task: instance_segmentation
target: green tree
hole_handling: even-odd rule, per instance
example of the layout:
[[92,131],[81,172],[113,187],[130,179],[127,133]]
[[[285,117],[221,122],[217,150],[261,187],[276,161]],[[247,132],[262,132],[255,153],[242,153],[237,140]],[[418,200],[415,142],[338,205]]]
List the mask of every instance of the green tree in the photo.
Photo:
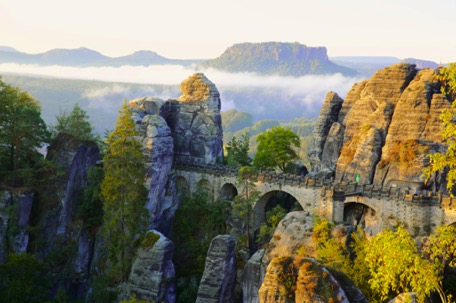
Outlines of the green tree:
[[39,102],[32,97],[26,92],[22,91],[18,88],[7,84],[0,80],[0,165],[5,170],[11,172],[15,172],[19,169],[26,169],[31,167],[30,159],[36,158],[37,151],[44,143],[48,142],[50,136],[45,123],[41,117],[41,111]]
[[102,166],[93,166],[89,168],[87,176],[87,185],[83,190],[81,195],[76,214],[77,218],[83,221],[85,226],[95,234],[98,227],[102,225],[103,213],[103,198],[101,192],[101,184],[103,180],[104,176],[104,172]]
[[[226,222],[228,218],[229,208],[229,202],[223,201],[210,202],[207,189],[199,185],[196,190],[191,196],[186,195],[176,212],[173,224],[172,240],[175,245],[174,263],[176,268],[176,276],[183,278],[187,281],[193,280],[200,281],[204,270],[206,255],[212,239],[216,236],[226,232]],[[198,286],[192,283],[181,284],[177,286],[177,302],[195,302],[198,289]]]
[[439,284],[439,276],[435,273],[433,265],[429,262],[421,257],[418,251],[414,240],[411,236],[402,226],[395,232],[386,229],[374,237],[373,236],[365,247],[365,260],[371,276],[369,283],[372,291],[380,297],[381,301],[385,301],[401,293],[412,292],[416,292],[418,297],[418,302],[424,302],[425,297],[427,297],[434,291],[440,291]]
[[97,138],[93,132],[93,127],[89,121],[89,117],[86,111],[85,111],[76,103],[72,110],[69,114],[65,111],[61,111],[57,117],[57,124],[51,126],[51,131],[54,137],[59,133],[66,133],[71,135],[81,140],[94,140]]
[[455,121],[456,113],[456,104],[455,100],[456,92],[456,63],[451,63],[444,68],[440,68],[438,77],[441,84],[441,91],[452,103],[451,108],[444,111],[440,117],[443,125],[442,136],[442,140],[448,144],[448,147],[446,151],[441,153],[440,152],[429,155],[430,164],[422,173],[426,176],[427,180],[436,172],[447,170],[447,188],[451,194],[451,192],[456,182],[456,125]]
[[244,134],[240,140],[234,137],[228,142],[225,148],[226,150],[226,154],[225,158],[226,164],[234,167],[249,166],[251,165],[252,160],[249,156],[249,143],[250,139],[248,134]]
[[114,131],[109,134],[107,141],[107,152],[103,159],[105,175],[101,186],[101,190],[104,201],[103,232],[108,247],[108,257],[112,264],[113,275],[117,276],[122,281],[126,281],[136,248],[134,244],[138,241],[145,231],[148,215],[145,207],[147,199],[147,191],[144,185],[144,170],[145,160],[140,143],[133,138],[138,135],[134,128],[134,124],[129,110],[125,101],[119,115]]
[[252,230],[251,232],[253,217],[253,207],[260,197],[260,193],[256,189],[257,173],[254,167],[241,167],[239,170],[237,180],[237,184],[240,191],[234,199],[234,203],[233,208],[234,215],[242,219],[245,225],[245,231],[244,238],[240,241],[244,240],[244,245],[250,249],[253,247],[252,238]]
[[279,126],[278,127],[274,127],[261,134],[257,137],[258,149],[253,161],[253,165],[257,168],[274,168],[278,167],[282,172],[285,171],[287,165],[298,158],[295,148],[300,147],[300,138],[292,131],[290,129]]
[[[448,279],[445,279],[445,272],[450,268],[456,268],[456,226],[439,226],[436,230],[429,238],[429,245],[425,251],[426,255],[434,266],[435,273],[439,278],[439,284],[440,288],[453,291],[453,295],[456,290],[448,284]],[[445,296],[442,290],[442,296],[445,297]]]
[[46,266],[32,255],[26,254],[11,254],[5,264],[0,265],[0,297],[2,302],[16,303],[29,302],[31,303],[36,302],[38,303],[45,302],[50,284],[47,278],[47,273]]
[[266,221],[261,224],[257,241],[259,244],[263,244],[268,243],[272,236],[276,228],[280,222],[287,214],[286,210],[279,204],[272,209],[266,213]]

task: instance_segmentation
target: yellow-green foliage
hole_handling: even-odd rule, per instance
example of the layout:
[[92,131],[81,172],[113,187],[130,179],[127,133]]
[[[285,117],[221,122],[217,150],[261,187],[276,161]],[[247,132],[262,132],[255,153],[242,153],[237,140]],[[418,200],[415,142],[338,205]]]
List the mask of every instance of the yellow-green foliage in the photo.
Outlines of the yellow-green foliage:
[[279,290],[281,294],[287,301],[294,302],[295,293],[296,287],[296,283],[298,272],[298,266],[293,262],[295,261],[293,257],[280,257],[277,261],[282,268],[277,273],[277,279],[279,287]]
[[444,68],[440,69],[439,74],[439,80],[441,84],[441,91],[452,103],[451,108],[444,111],[440,117],[443,125],[442,134],[442,140],[448,143],[447,151],[443,153],[437,153],[429,155],[430,165],[422,172],[428,180],[432,174],[446,169],[448,170],[447,179],[447,189],[451,192],[456,182],[456,139],[455,141],[456,133],[456,124],[454,118],[456,115],[456,102],[454,102],[456,95],[456,63],[450,63]]
[[119,115],[115,130],[109,134],[107,141],[108,146],[106,154],[103,159],[105,172],[103,181],[101,185],[101,191],[104,201],[104,213],[102,229],[108,250],[108,257],[112,264],[112,270],[119,279],[125,281],[127,278],[136,249],[133,242],[141,237],[147,224],[148,214],[145,207],[147,200],[147,190],[144,185],[144,167],[145,159],[140,143],[133,138],[138,135],[134,128],[134,123],[131,117],[131,113],[125,101]]
[[334,230],[334,226],[326,220],[316,217],[314,225],[314,233],[312,237],[317,246],[317,259],[330,269],[340,271],[346,274],[364,294],[369,302],[386,302],[403,292],[415,292],[419,294],[417,298],[420,303],[433,292],[437,292],[443,302],[449,302],[442,289],[442,281],[445,268],[449,266],[455,266],[456,252],[456,227],[440,227],[434,234],[430,236],[429,247],[424,251],[424,255],[418,251],[414,238],[400,225],[396,231],[385,230],[368,240],[361,229],[350,235],[350,246],[346,247]]
[[161,237],[157,234],[151,231],[150,231],[148,232],[147,232],[142,242],[141,243],[141,247],[144,249],[148,249],[152,248],[155,244],[160,238]]
[[413,139],[408,139],[410,140],[398,141],[394,142],[393,146],[392,146],[388,156],[384,161],[384,165],[391,163],[398,164],[404,167],[409,167],[413,164],[417,157],[426,153],[429,148],[420,144],[417,140]]
[[153,301],[149,301],[137,299],[135,295],[133,295],[133,296],[128,299],[126,299],[119,302],[121,303],[156,303]]

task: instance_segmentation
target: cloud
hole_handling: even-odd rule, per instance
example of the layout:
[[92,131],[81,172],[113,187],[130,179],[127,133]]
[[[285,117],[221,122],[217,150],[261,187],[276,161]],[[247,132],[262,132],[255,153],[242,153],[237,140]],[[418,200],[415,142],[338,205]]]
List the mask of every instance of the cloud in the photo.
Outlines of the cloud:
[[[211,69],[199,70],[195,66],[187,67],[176,65],[136,66],[106,67],[81,67],[47,66],[9,64],[0,64],[0,72],[14,73],[73,79],[96,80],[110,82],[124,82],[115,84],[107,83],[105,87],[83,91],[81,96],[88,100],[90,108],[102,108],[111,104],[115,98],[118,103],[120,97],[130,99],[145,96],[155,96],[164,99],[177,97],[175,89],[163,87],[157,90],[157,85],[168,85],[176,87],[186,78],[195,72],[203,72],[215,84],[221,93],[222,105],[222,110],[227,110],[233,108],[251,113],[255,119],[287,119],[302,116],[314,116],[318,114],[325,95],[328,91],[335,91],[343,98],[354,83],[360,81],[360,78],[346,77],[340,74],[326,75],[311,75],[299,77],[288,77],[273,75],[265,76],[252,73],[229,73]],[[149,84],[150,86],[135,87],[132,83]]]

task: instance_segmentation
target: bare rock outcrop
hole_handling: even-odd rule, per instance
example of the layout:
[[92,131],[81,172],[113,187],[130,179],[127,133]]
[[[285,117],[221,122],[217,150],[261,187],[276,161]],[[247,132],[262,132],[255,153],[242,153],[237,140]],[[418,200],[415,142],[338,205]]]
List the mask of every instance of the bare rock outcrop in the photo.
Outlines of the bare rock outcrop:
[[[437,77],[438,69],[429,69],[417,70],[415,65],[400,63],[377,71],[371,78],[354,85],[347,95],[338,114],[338,119],[328,118],[327,109],[323,110],[319,120],[326,130],[328,124],[320,121],[333,121],[326,136],[321,152],[315,147],[310,154],[316,159],[315,172],[327,176],[335,173],[335,181],[354,182],[359,174],[359,182],[363,184],[373,184],[377,187],[406,186],[410,188],[422,187],[423,179],[421,172],[426,163],[426,155],[432,152],[444,150],[441,138],[442,124],[439,117],[442,112],[450,107],[451,102],[440,93],[440,84]],[[316,128],[315,141],[321,146],[322,136]],[[315,155],[321,155],[318,159]]]
[[51,254],[62,258],[66,262],[59,262],[59,267],[52,269],[56,277],[55,289],[62,288],[73,298],[81,298],[85,296],[89,286],[89,278],[91,261],[93,257],[94,238],[87,229],[76,216],[79,205],[81,203],[80,194],[82,190],[87,184],[87,177],[89,169],[97,164],[100,159],[99,150],[96,144],[90,141],[82,141],[66,134],[59,134],[49,147],[46,158],[56,163],[62,173],[55,181],[46,188],[38,192],[38,196],[45,197],[45,203],[40,203],[35,219],[43,237],[43,241],[46,245],[37,247],[37,255],[43,258]]
[[166,302],[171,303],[175,302],[175,275],[174,266],[172,262],[172,258],[174,253],[174,244],[162,234],[156,231],[150,230],[146,236],[146,240],[151,239],[138,249],[137,256],[132,266],[128,281],[127,288],[128,296],[135,295],[137,299],[155,302]]
[[182,96],[174,100],[168,100],[166,106],[166,111],[164,117],[170,127],[174,142],[174,154],[176,158],[190,159],[204,163],[212,164],[223,160],[223,134],[220,110],[221,106],[220,99],[220,95],[214,84],[201,73],[197,73],[182,82],[181,86]]
[[244,267],[243,272],[241,284],[242,290],[242,303],[259,303],[258,292],[263,280],[262,267],[262,259],[264,255],[264,250],[262,249],[256,252],[248,261]]
[[29,190],[23,190],[12,189],[1,192],[0,197],[0,265],[6,261],[7,249],[15,253],[26,253],[29,242],[30,218],[34,197],[34,193]]
[[169,174],[172,166],[173,160],[174,145],[171,131],[164,118],[159,115],[166,101],[156,98],[141,98],[130,101],[129,105],[139,130],[139,140],[142,144],[147,160],[146,167],[146,186],[148,190],[148,199],[147,208],[150,214],[150,228],[159,230],[167,236],[169,233],[172,219],[177,208],[177,202],[172,196],[172,184],[168,182]]
[[314,259],[307,259],[300,257],[275,257],[270,263],[267,269],[264,281],[259,291],[259,302],[264,303],[309,302],[338,302],[349,303],[345,292],[337,281],[326,268],[320,265]]
[[229,303],[234,302],[234,294],[237,272],[235,258],[235,240],[229,235],[219,235],[213,239],[208,250],[206,259],[204,272],[200,283],[196,303]]
[[149,200],[147,205],[150,215],[150,228],[158,230],[168,237],[170,232],[173,218],[180,200],[175,196],[177,191],[171,169],[174,160],[188,160],[204,164],[213,164],[223,159],[223,136],[220,111],[221,106],[219,93],[215,85],[202,74],[197,73],[184,80],[181,84],[182,95],[176,99],[164,100],[154,97],[148,97],[140,98],[130,101],[129,104],[139,132],[138,140],[142,143],[147,159],[146,185],[149,192],[148,196]]
[[312,170],[313,172],[317,172],[321,175],[327,172],[331,174],[330,168],[332,167],[332,164],[323,162],[323,152],[328,135],[334,122],[337,122],[339,114],[343,101],[335,92],[328,92],[326,96],[320,112],[320,115],[316,123],[313,133],[313,140],[310,147],[309,154]]

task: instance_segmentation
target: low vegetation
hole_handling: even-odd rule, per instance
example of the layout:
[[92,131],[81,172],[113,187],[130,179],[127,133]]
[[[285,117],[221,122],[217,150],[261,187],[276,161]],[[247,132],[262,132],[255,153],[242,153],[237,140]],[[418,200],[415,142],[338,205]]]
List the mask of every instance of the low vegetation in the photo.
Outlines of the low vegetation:
[[[451,226],[440,226],[429,238],[429,245],[419,250],[414,239],[401,225],[395,230],[385,230],[369,239],[365,237],[362,229],[350,234],[340,234],[331,223],[324,219],[316,217],[313,238],[317,246],[316,258],[331,270],[345,273],[362,291],[367,298],[369,302],[386,302],[401,293],[416,292],[418,296],[418,301],[422,302],[433,293],[438,294],[443,302],[453,302],[451,292],[443,287],[445,269],[455,266],[456,251],[454,248],[456,244],[456,228]],[[345,241],[347,236],[352,241]],[[350,243],[347,247],[346,243]]]

